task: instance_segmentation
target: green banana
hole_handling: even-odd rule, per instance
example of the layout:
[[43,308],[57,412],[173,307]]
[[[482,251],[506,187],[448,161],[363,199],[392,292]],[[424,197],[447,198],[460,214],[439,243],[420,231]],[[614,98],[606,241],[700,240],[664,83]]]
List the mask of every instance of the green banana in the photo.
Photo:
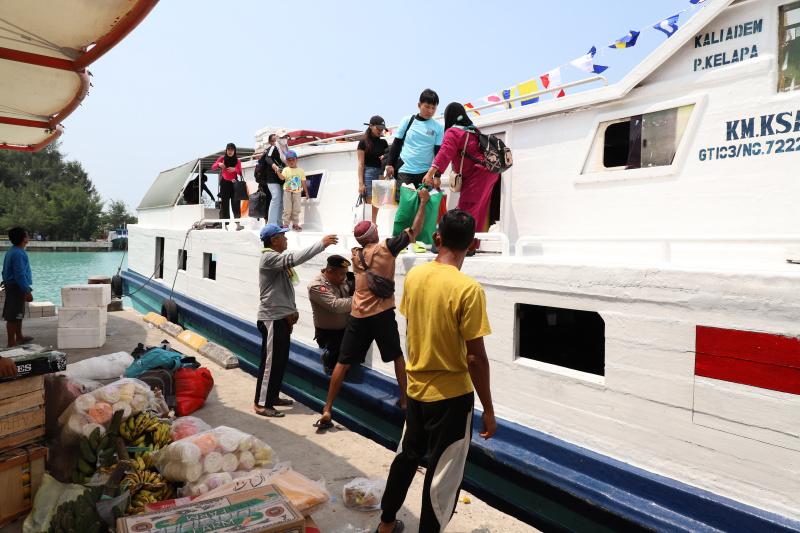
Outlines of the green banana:
[[92,450],[95,450],[97,447],[98,440],[100,436],[100,428],[98,427],[93,430],[89,436],[89,444]]
[[88,440],[85,438],[80,440],[79,444],[82,456],[85,461],[90,464],[95,464],[97,460],[97,457]]
[[86,462],[83,458],[78,458],[78,467],[81,472],[86,475],[90,475],[94,473],[95,470],[93,466]]
[[108,448],[111,441],[109,432],[108,434],[107,432],[98,442],[97,446],[95,449],[96,452],[99,452]]

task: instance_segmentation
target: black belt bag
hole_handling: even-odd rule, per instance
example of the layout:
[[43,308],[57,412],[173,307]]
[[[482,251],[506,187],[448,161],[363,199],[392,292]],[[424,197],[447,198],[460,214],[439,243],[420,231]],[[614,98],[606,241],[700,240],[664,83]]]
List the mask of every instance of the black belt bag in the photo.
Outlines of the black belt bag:
[[377,274],[372,271],[365,261],[363,253],[363,248],[360,248],[358,254],[366,273],[367,284],[372,293],[383,299],[388,299],[394,294],[395,288],[395,281]]

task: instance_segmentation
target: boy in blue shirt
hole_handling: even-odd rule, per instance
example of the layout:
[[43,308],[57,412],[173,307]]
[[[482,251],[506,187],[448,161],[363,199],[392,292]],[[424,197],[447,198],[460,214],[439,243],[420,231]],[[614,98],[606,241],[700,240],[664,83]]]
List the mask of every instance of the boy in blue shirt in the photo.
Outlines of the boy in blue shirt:
[[27,232],[22,227],[13,227],[8,234],[9,239],[13,245],[5,255],[2,274],[3,284],[6,296],[2,317],[7,321],[8,347],[14,346],[32,341],[33,337],[25,337],[22,333],[22,321],[24,317],[25,302],[32,302],[32,275],[27,254],[25,250],[29,240]]
[[[444,128],[442,124],[433,119],[437,109],[439,101],[437,93],[430,89],[426,89],[421,93],[418,104],[419,114],[405,117],[398,126],[397,133],[391,147],[385,172],[386,178],[390,180],[395,172],[395,165],[401,160],[401,166],[397,172],[396,181],[395,200],[399,201],[401,184],[412,184],[415,189],[419,187],[441,146],[444,134]],[[441,179],[437,176],[433,181],[433,187],[439,188]],[[415,251],[424,252],[424,246],[416,244]]]

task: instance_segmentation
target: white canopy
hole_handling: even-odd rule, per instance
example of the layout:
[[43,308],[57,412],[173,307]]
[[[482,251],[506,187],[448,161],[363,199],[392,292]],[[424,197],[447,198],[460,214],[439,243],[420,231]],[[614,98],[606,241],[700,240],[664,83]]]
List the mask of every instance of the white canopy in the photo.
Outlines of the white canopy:
[[54,140],[61,134],[61,122],[78,107],[88,91],[89,81],[85,68],[118,43],[146,17],[159,0],[19,0],[0,0],[0,149],[37,151]]

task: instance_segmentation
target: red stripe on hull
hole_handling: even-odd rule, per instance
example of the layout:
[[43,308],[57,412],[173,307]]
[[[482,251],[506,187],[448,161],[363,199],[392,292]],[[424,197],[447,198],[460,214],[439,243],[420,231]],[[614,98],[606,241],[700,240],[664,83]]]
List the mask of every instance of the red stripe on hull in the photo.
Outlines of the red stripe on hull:
[[800,395],[800,370],[793,368],[731,358],[698,353],[696,357],[695,375],[700,376],[788,393]]
[[696,353],[721,356],[743,360],[800,369],[800,341],[796,338],[756,332],[697,326],[696,333]]

